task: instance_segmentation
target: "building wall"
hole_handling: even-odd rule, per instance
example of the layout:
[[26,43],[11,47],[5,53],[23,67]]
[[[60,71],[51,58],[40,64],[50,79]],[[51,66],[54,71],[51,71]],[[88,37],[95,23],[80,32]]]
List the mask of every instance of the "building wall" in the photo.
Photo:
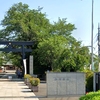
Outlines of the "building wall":
[[7,65],[5,65],[7,71],[8,70],[15,70],[15,66]]

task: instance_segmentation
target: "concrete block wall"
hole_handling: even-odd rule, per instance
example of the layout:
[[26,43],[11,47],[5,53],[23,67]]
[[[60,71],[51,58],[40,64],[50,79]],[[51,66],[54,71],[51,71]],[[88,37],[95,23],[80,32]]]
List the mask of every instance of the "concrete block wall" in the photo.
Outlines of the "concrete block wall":
[[74,73],[70,72],[64,73],[58,73],[48,72],[47,75],[47,96],[57,96],[72,95],[84,95],[85,93],[85,74],[83,73],[78,72],[76,73],[72,72]]

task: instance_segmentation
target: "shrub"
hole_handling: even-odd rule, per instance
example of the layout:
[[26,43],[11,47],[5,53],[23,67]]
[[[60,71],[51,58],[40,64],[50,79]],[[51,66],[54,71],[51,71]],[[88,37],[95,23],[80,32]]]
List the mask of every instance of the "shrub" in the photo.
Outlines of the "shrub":
[[31,82],[32,81],[34,80],[34,77],[30,77],[29,80],[30,84]]
[[61,70],[60,69],[57,69],[53,70],[53,72],[61,72]]
[[31,75],[27,74],[25,74],[24,77],[24,79],[32,77]]
[[33,80],[31,80],[31,85],[34,86],[38,86],[40,82],[40,79],[38,78],[33,78]]
[[100,100],[100,90],[96,92],[91,92],[87,94],[86,95],[79,98],[79,100]]
[[93,91],[93,72],[90,70],[86,70],[84,71],[86,74],[86,90],[89,91]]

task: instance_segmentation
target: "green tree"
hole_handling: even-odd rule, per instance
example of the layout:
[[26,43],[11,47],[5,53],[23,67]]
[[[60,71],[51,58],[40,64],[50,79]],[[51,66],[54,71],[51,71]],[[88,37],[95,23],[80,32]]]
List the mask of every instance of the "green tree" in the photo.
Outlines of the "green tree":
[[[86,48],[81,46],[81,42],[76,40],[72,35],[72,31],[76,29],[74,24],[68,23],[66,18],[61,19],[59,18],[57,22],[51,23],[49,21],[46,17],[46,14],[41,12],[41,9],[36,9],[38,10],[33,9],[31,10],[27,4],[17,3],[19,4],[14,4],[7,12],[4,18],[1,22],[1,24],[3,27],[2,31],[1,29],[0,32],[0,38],[1,40],[5,38],[5,40],[18,41],[34,41],[34,46],[32,46],[33,51],[32,53],[34,56],[34,64],[35,68],[41,68],[45,67],[46,69],[49,65],[53,70],[57,69],[61,69],[60,70],[64,69],[65,71],[69,71],[74,70],[72,71],[82,70],[84,67],[89,61],[89,50]],[[15,65],[19,65],[19,61],[16,61],[15,57],[19,56],[18,57],[17,59],[19,60],[21,54],[17,53],[13,53],[12,60]],[[30,54],[26,54],[27,56]],[[30,48],[30,46],[27,47]]]
[[50,25],[49,21],[46,17],[46,14],[42,13],[41,12],[38,8],[38,10],[33,9],[31,10],[27,4],[22,4],[21,2],[17,4],[14,4],[7,12],[7,13],[4,18],[1,22],[1,24],[4,28],[5,29],[1,30],[1,34],[3,35],[0,35],[2,40],[5,37],[6,40],[10,40],[25,41],[31,41],[35,40],[36,41],[40,39],[42,39],[42,37],[44,37],[48,32],[49,27]]
[[95,72],[99,72],[99,68],[100,58],[99,59],[98,55],[94,54],[93,56],[93,60],[94,64],[93,62],[94,66],[94,70]]
[[4,64],[6,63],[4,57],[4,55],[1,51],[0,54],[0,67]]
[[74,41],[75,42],[71,44],[69,49],[65,49],[62,53],[59,59],[58,60],[59,66],[62,66],[62,71],[79,71],[84,69],[84,66],[88,64],[89,62],[89,58],[90,54],[89,56],[89,51],[87,47],[81,47],[81,42],[77,41],[73,39]]
[[[36,10],[34,9],[31,10],[27,4],[22,4],[21,2],[17,4],[14,4],[7,12],[3,20],[1,22],[1,26],[2,24],[3,28],[4,29],[0,30],[0,38],[1,40],[18,41],[35,41],[34,44],[33,48],[36,48],[38,43],[40,42],[38,41],[42,41],[44,37],[48,37],[49,36],[48,34],[50,29],[49,29],[51,25],[49,22],[50,21],[46,18],[46,14],[40,12],[42,11],[39,9]],[[13,55],[20,56],[22,55],[18,53],[13,53]],[[15,64],[15,62],[17,63],[14,59],[13,61]],[[29,46],[28,46],[29,48],[31,47]]]
[[45,41],[40,42],[37,49],[36,50],[38,57],[39,55],[38,59],[41,64],[41,65],[50,66],[53,68],[55,67],[54,64],[55,66],[55,62],[58,58],[62,51],[65,46],[67,47],[67,41],[64,37],[60,36],[58,36],[54,35],[56,36],[51,36],[50,38],[43,40]]

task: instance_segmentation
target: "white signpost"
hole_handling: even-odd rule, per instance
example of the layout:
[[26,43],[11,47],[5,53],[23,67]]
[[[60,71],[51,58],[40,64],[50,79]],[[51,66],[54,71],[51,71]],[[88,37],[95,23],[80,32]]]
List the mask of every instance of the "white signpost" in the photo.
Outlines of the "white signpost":
[[24,59],[23,62],[24,64],[25,74],[27,74],[26,63],[26,59]]

